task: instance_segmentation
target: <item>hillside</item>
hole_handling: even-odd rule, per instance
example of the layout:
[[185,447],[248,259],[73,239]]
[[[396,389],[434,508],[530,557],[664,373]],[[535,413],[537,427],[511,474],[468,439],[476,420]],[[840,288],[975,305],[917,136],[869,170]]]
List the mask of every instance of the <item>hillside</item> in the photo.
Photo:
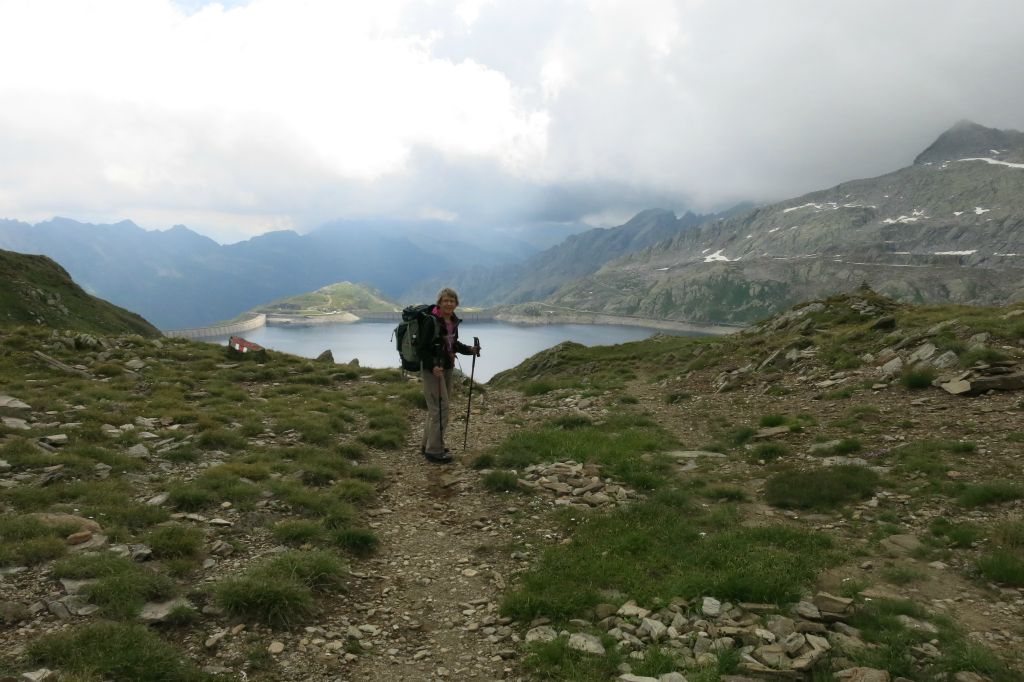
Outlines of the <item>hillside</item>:
[[904,301],[990,305],[1024,298],[1024,152],[1024,135],[1013,131],[998,131],[962,122],[944,134],[911,166],[877,178],[856,180],[699,227],[614,262],[593,275],[568,285],[549,298],[548,303],[589,310],[702,322],[753,322],[805,299],[850,290],[866,281],[877,291]]
[[104,334],[136,333],[146,337],[160,336],[160,332],[140,316],[85,293],[61,266],[45,256],[31,256],[0,250],[0,326],[29,325]]
[[678,218],[672,212],[661,209],[650,209],[639,213],[623,225],[609,228],[595,228],[567,237],[564,241],[518,263],[495,267],[475,267],[455,269],[440,276],[421,282],[404,293],[402,299],[408,301],[432,298],[442,286],[452,286],[472,297],[472,305],[487,306],[542,300],[564,285],[594,272],[608,262],[663,241],[716,217],[711,215],[698,215],[688,212]]
[[[470,423],[452,420],[454,465],[429,465],[417,452],[423,412],[420,387],[413,377],[273,353],[264,359],[228,356],[224,348],[177,339],[104,336],[105,350],[78,349],[63,335],[26,328],[0,330],[0,512],[0,675],[127,681],[299,680],[576,680],[581,682],[896,679],[1010,682],[1024,675],[1024,432],[1021,427],[1024,308],[916,307],[865,291],[802,304],[747,331],[724,338],[657,337],[641,342],[591,349],[568,343],[546,351],[474,391]],[[50,355],[74,373],[42,361],[37,352]],[[454,401],[466,405],[464,384]]]
[[366,286],[344,282],[338,282],[308,293],[282,299],[256,307],[252,312],[274,314],[303,315],[320,315],[343,311],[361,310],[374,311],[387,311],[391,312],[401,310],[396,304],[386,299],[378,292]]

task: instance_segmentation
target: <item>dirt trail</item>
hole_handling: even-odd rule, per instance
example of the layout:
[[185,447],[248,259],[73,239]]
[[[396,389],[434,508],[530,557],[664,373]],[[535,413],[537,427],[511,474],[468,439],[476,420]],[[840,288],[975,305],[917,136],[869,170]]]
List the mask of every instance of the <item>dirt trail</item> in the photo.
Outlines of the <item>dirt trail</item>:
[[461,452],[464,421],[453,416],[451,427],[458,437],[448,439],[456,460],[446,465],[433,464],[416,454],[420,437],[419,424],[413,424],[408,445],[402,452],[375,455],[366,463],[380,467],[388,474],[388,486],[380,493],[379,508],[371,510],[371,524],[382,542],[374,558],[354,565],[357,574],[350,597],[355,608],[349,619],[373,634],[364,633],[361,642],[373,647],[343,668],[343,680],[503,680],[511,675],[514,655],[513,629],[496,611],[511,574],[527,564],[510,556],[524,540],[525,527],[533,524],[531,509],[544,501],[489,493],[480,484],[480,474],[468,467],[474,453],[499,440],[505,428],[482,403],[479,415],[475,395],[469,452]]

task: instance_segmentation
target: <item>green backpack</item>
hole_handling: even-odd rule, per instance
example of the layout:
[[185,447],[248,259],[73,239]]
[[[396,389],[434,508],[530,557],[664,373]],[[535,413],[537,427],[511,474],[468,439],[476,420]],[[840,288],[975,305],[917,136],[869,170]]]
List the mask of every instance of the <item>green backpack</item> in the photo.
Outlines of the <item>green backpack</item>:
[[434,308],[433,304],[422,304],[405,307],[402,312],[401,321],[394,330],[392,335],[399,355],[402,368],[408,371],[420,371],[422,364],[420,349],[428,346],[439,336],[439,327],[437,318],[429,312]]

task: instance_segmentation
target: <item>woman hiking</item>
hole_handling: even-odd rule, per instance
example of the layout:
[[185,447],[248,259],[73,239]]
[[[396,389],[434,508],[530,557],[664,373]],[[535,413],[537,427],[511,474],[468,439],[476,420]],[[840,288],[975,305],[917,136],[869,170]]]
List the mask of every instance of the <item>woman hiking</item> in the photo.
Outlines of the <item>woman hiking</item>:
[[438,321],[436,337],[419,350],[422,362],[421,377],[427,408],[427,415],[420,451],[427,460],[437,463],[451,462],[452,458],[445,443],[450,410],[449,397],[451,393],[456,353],[467,355],[479,355],[480,348],[466,345],[458,341],[458,326],[461,321],[454,312],[459,303],[458,295],[453,289],[445,287],[438,294],[436,304],[430,312]]

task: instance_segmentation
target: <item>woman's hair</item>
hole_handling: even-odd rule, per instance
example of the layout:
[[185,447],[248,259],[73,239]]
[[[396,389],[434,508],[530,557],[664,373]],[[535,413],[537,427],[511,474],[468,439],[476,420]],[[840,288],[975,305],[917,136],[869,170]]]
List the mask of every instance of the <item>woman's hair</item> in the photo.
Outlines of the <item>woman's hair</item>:
[[447,287],[441,289],[438,293],[437,298],[437,303],[440,304],[441,300],[446,297],[449,297],[455,300],[456,304],[460,303],[459,302],[459,297],[457,293],[454,289]]

